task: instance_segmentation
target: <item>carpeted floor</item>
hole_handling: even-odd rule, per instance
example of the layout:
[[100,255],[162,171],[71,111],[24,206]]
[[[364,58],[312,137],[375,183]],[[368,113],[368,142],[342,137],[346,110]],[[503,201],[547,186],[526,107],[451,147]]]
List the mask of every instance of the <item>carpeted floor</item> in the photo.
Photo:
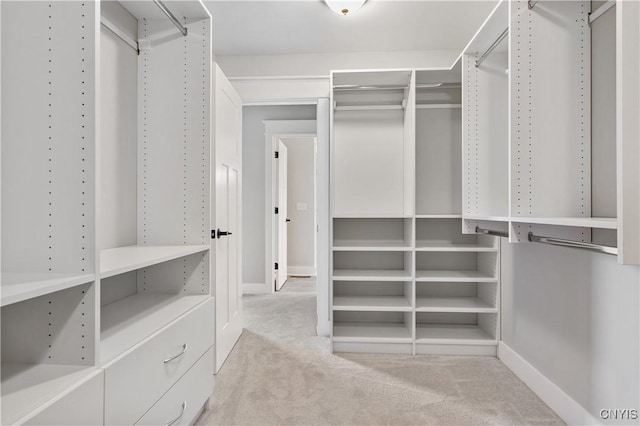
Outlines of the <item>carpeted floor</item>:
[[539,425],[563,424],[561,420],[496,358],[484,357],[418,356],[361,354],[329,354],[329,339],[315,336],[315,286],[311,280],[290,280],[279,294],[244,297],[245,331],[217,377],[212,409],[204,413],[198,421],[199,425],[462,425],[472,424]]

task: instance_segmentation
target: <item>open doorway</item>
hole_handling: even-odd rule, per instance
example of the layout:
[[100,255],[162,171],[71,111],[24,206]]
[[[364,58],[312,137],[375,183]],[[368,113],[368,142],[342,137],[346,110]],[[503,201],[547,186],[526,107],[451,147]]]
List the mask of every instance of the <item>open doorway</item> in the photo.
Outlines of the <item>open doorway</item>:
[[315,280],[317,272],[317,191],[316,186],[317,178],[316,165],[317,139],[314,135],[277,137],[276,175],[274,205],[275,226],[274,251],[277,257],[274,281],[274,290],[279,291],[287,284],[287,289],[295,291],[294,287],[308,290],[315,287]]

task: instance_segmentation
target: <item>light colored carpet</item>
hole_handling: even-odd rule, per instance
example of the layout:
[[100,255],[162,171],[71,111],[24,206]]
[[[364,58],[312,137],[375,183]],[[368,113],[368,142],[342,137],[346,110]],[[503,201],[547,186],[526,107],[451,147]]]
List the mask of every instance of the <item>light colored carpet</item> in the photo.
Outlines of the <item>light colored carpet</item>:
[[315,335],[316,302],[314,293],[294,290],[310,284],[291,282],[289,290],[272,295],[244,297],[245,331],[217,377],[212,409],[202,415],[197,424],[208,425],[413,425],[429,424],[448,425],[487,424],[548,425],[563,424],[561,420],[496,358],[484,357],[418,356],[359,354],[329,354],[329,340]]

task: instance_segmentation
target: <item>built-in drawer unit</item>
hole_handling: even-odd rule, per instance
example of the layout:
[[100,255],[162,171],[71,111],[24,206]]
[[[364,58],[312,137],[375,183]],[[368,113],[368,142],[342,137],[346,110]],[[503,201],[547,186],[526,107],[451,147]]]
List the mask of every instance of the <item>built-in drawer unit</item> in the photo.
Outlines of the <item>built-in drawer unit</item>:
[[214,343],[213,329],[214,325],[214,299],[208,300],[148,338],[142,343],[107,365],[105,369],[105,423],[121,425],[136,423],[153,404],[191,368],[194,364]]
[[136,424],[141,425],[189,425],[194,423],[208,398],[212,395],[214,386],[214,357],[213,350],[209,349],[196,363]]

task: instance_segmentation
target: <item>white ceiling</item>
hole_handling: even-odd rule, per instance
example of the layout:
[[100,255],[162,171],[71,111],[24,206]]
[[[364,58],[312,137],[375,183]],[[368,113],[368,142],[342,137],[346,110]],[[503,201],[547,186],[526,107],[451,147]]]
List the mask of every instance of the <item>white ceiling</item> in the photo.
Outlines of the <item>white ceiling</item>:
[[216,55],[259,55],[305,53],[325,53],[449,49],[462,49],[470,39],[496,4],[497,0],[416,0],[412,1],[394,0],[369,0],[361,9],[346,17],[335,14],[320,0],[257,1],[231,0],[204,1],[213,15],[213,50]]

